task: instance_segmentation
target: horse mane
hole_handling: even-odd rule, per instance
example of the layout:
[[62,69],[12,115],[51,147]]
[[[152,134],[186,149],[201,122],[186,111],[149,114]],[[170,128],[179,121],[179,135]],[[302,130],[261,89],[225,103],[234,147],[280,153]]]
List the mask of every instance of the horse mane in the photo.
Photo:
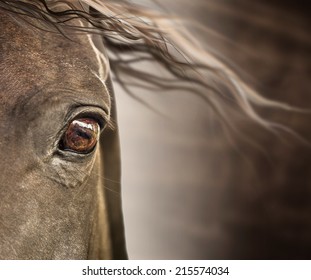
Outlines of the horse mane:
[[[68,1],[44,0],[0,0],[0,9],[4,10],[20,21],[24,21],[38,28],[51,32],[58,32],[69,38],[71,32],[97,34],[102,36],[108,55],[112,72],[116,81],[130,94],[139,100],[132,91],[132,87],[146,88],[157,91],[174,90],[193,92],[210,105],[224,123],[234,131],[235,129],[227,109],[232,110],[243,118],[252,121],[270,131],[289,131],[290,129],[278,123],[266,120],[258,112],[257,107],[270,108],[284,110],[300,110],[280,102],[271,100],[259,94],[249,86],[232,70],[213,53],[204,49],[200,43],[184,26],[181,19],[166,13],[154,10],[123,0],[72,0]],[[154,62],[160,66],[165,76],[142,70],[136,65],[147,62]],[[76,19],[83,21],[82,25],[76,25]],[[199,26],[199,22],[194,24]]]

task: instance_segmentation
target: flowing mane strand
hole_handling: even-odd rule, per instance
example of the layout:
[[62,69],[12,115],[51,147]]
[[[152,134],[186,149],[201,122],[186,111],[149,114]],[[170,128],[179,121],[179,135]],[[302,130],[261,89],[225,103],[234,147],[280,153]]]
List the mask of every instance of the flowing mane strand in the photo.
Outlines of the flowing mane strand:
[[[58,32],[70,38],[70,32],[87,32],[101,35],[108,52],[111,69],[115,79],[130,94],[137,98],[131,91],[131,86],[135,86],[155,90],[181,90],[195,93],[211,106],[223,122],[234,131],[234,125],[230,122],[231,117],[226,108],[232,108],[244,118],[250,120],[271,131],[285,131],[293,133],[290,129],[278,123],[268,121],[259,115],[255,109],[257,107],[267,107],[284,110],[299,110],[288,105],[268,99],[260,95],[245,83],[228,67],[213,55],[204,49],[200,44],[181,23],[181,20],[173,16],[151,10],[124,0],[91,0],[69,1],[41,0],[0,0],[0,8],[13,16],[18,21],[23,20],[36,27],[51,32]],[[166,78],[147,71],[140,70],[137,66],[137,62],[148,62],[151,61],[156,62],[169,74]],[[76,19],[83,21],[82,25],[76,25]]]

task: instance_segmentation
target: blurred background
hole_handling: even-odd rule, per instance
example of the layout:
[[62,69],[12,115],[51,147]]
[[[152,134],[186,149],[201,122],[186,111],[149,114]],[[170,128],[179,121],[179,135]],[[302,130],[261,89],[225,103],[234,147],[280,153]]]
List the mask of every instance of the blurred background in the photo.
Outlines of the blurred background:
[[[243,137],[228,136],[217,118],[207,104],[193,94],[179,92],[146,92],[137,90],[137,94],[154,107],[158,113],[137,102],[116,86],[115,90],[117,99],[122,155],[122,168],[123,204],[128,251],[130,259],[311,259],[311,148],[286,133],[276,136],[242,120],[236,120],[236,126]],[[172,13],[184,18],[192,18],[209,28],[207,32],[191,30],[206,47],[217,50],[243,79],[265,96],[304,108],[311,108],[311,56],[310,15],[306,1],[191,0],[158,1]],[[287,125],[311,142],[310,115],[259,109],[260,114],[267,118]],[[246,143],[249,135],[258,142],[258,148]],[[145,5],[151,4],[144,1],[139,2]]]

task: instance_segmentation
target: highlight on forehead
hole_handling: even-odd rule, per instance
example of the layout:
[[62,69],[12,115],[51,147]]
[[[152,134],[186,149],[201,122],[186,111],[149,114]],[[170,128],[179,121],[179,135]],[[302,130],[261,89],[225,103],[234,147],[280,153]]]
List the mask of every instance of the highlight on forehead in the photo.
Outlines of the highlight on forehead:
[[[192,92],[204,100],[216,113],[219,118],[233,133],[236,129],[230,115],[238,113],[241,117],[253,122],[271,131],[289,131],[288,128],[265,119],[257,113],[256,107],[264,107],[275,108],[287,111],[301,111],[300,109],[263,97],[241,80],[235,72],[221,62],[214,53],[205,50],[197,39],[192,36],[183,26],[180,19],[157,12],[124,0],[74,0],[66,1],[44,0],[0,0],[0,9],[12,15],[17,21],[22,20],[42,30],[60,33],[69,38],[72,33],[83,33],[100,35],[107,51],[114,80],[120,84],[125,90],[135,98],[139,99],[132,91],[133,87],[147,88],[157,91],[178,90]],[[168,74],[167,78],[137,67],[137,62],[148,62],[152,61],[158,63]],[[102,50],[92,43],[99,62],[109,67]],[[103,74],[103,69],[99,69],[99,73]],[[77,25],[77,18],[81,24]]]

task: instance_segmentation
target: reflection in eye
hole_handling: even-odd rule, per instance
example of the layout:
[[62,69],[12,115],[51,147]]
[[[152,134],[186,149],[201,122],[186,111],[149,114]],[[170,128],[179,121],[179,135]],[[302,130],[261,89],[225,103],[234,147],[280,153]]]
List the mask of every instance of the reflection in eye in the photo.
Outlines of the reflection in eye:
[[60,145],[60,149],[67,151],[71,151],[73,152],[85,154],[89,153],[93,150],[96,145],[99,138],[100,132],[100,127],[97,121],[93,119],[85,118],[81,118],[72,121],[69,125],[62,138]]

